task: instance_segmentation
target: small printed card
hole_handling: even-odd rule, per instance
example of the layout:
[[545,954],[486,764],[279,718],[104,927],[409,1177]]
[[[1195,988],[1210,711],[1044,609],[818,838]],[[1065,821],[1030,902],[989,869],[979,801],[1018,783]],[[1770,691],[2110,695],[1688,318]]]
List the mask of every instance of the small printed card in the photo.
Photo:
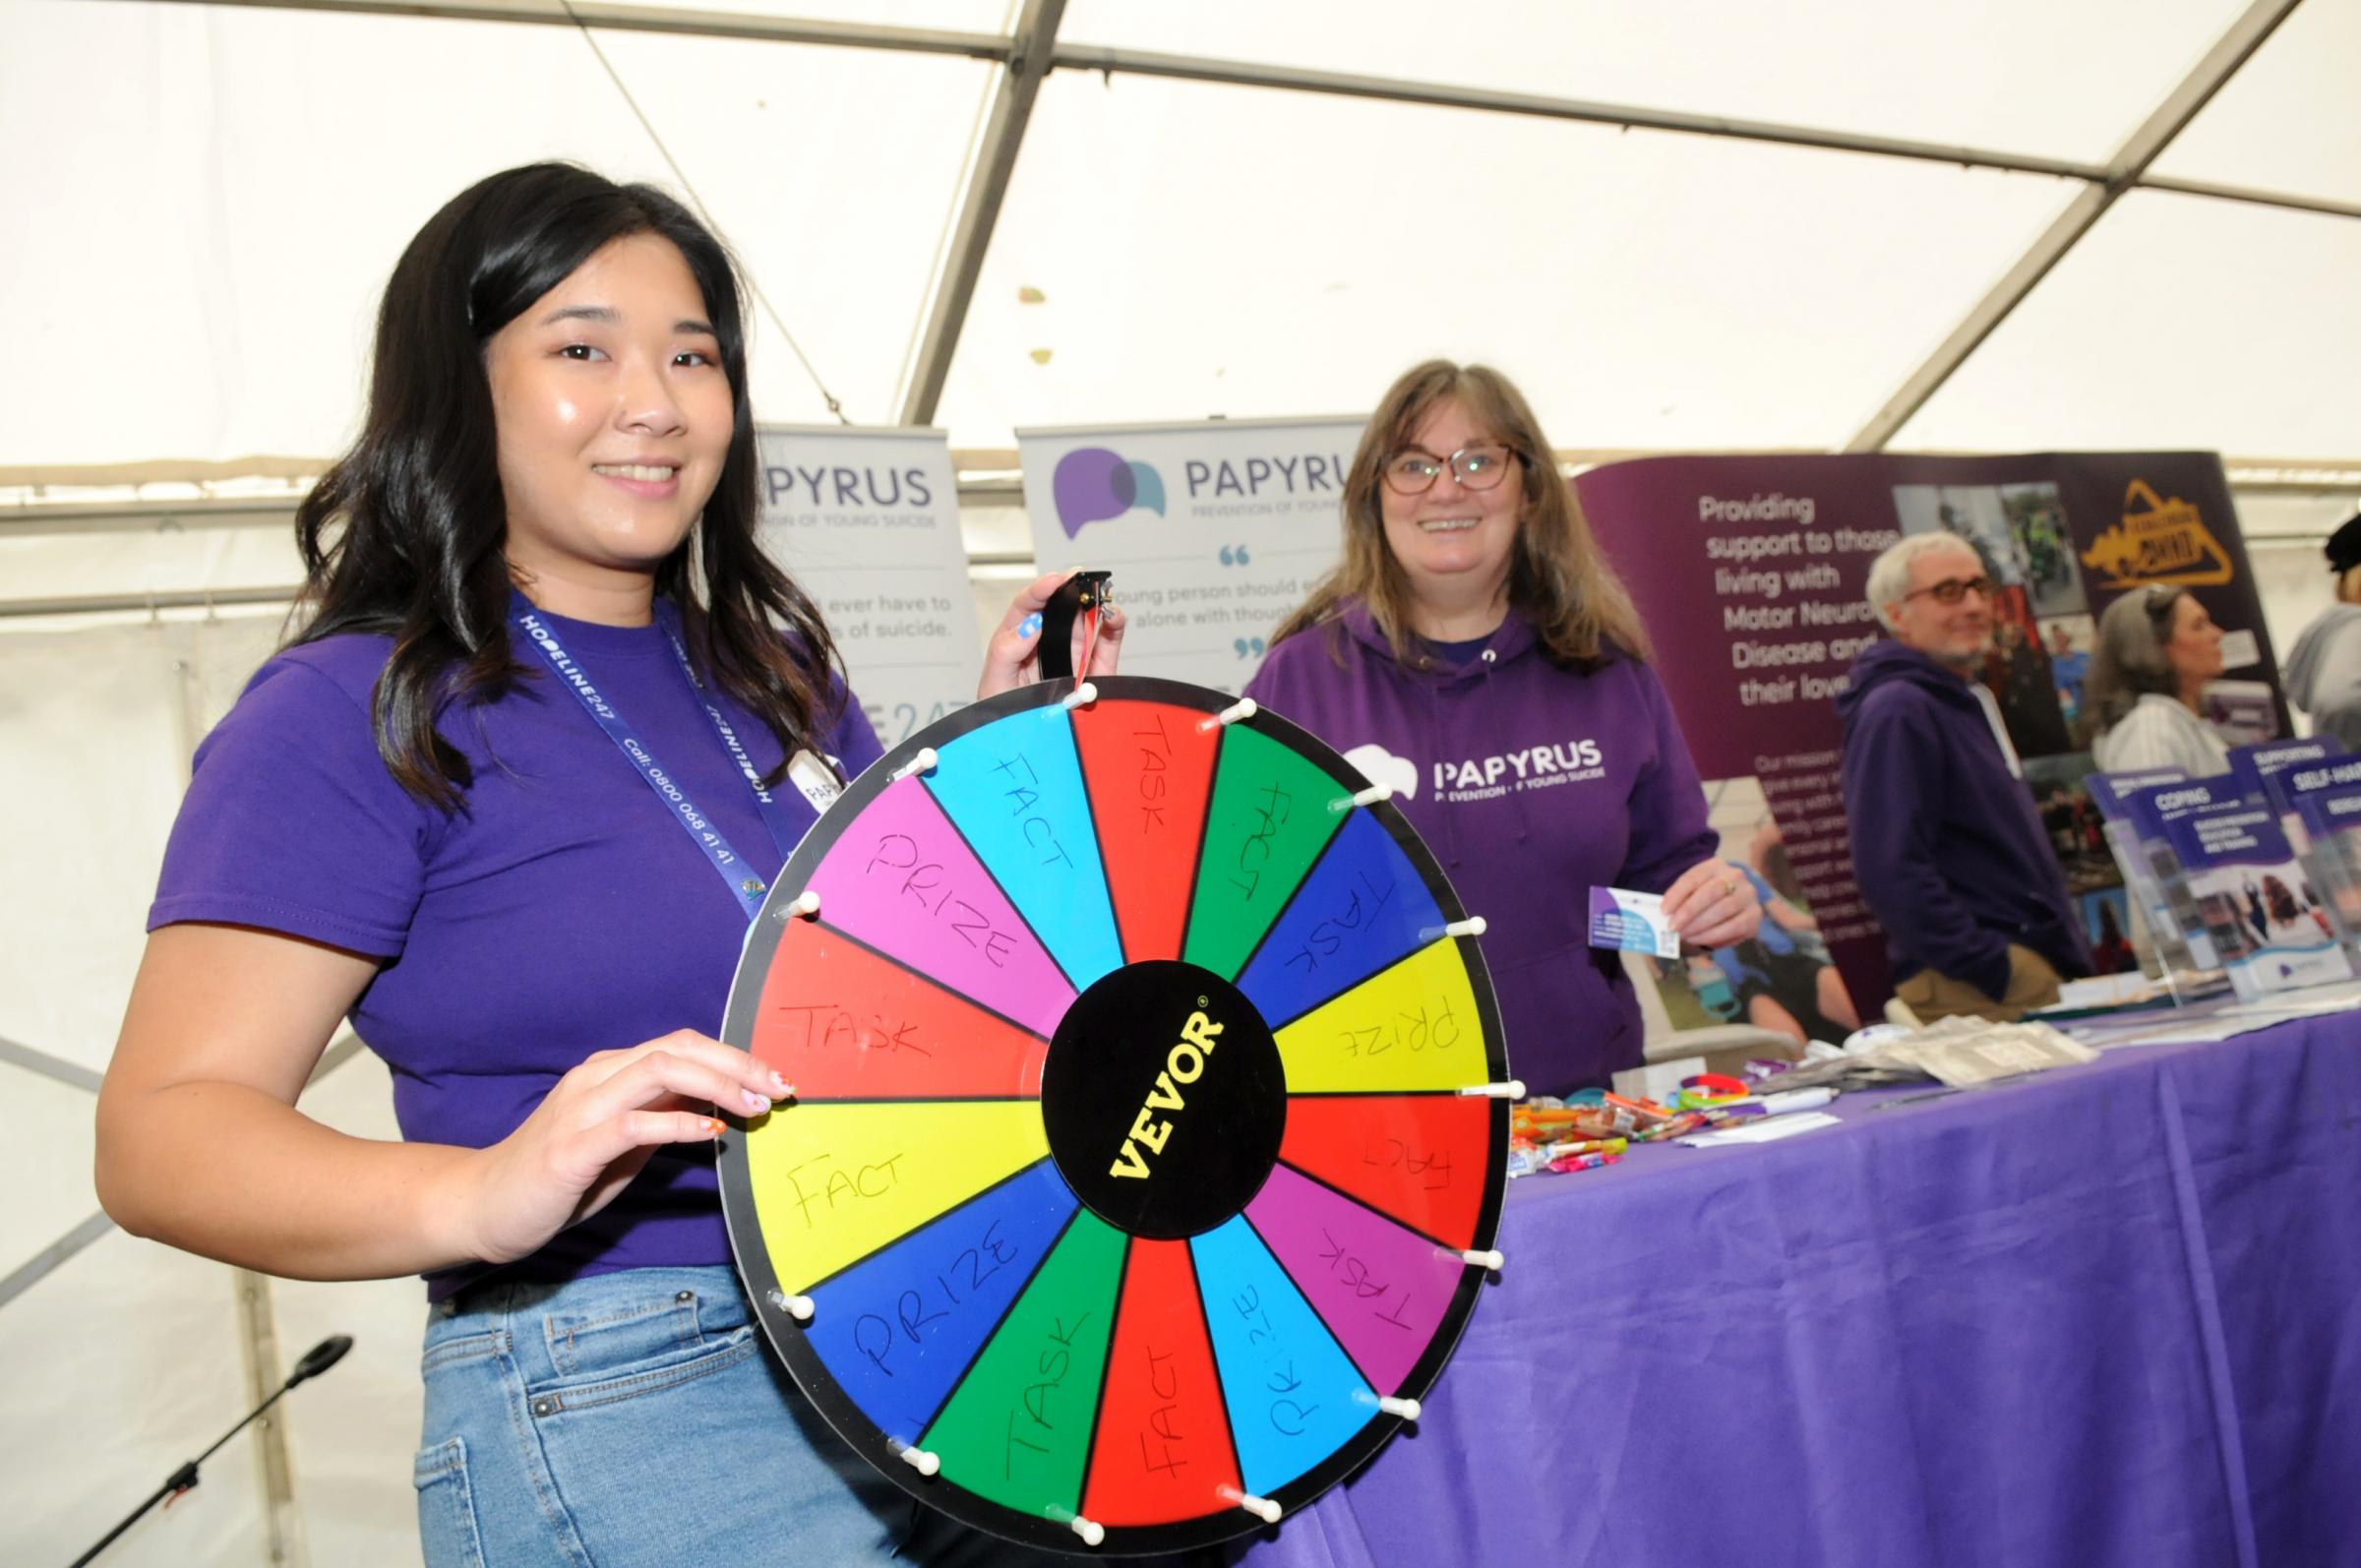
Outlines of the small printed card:
[[1597,947],[1644,952],[1660,958],[1674,959],[1680,956],[1680,941],[1664,917],[1662,895],[1593,885],[1590,891],[1590,945]]

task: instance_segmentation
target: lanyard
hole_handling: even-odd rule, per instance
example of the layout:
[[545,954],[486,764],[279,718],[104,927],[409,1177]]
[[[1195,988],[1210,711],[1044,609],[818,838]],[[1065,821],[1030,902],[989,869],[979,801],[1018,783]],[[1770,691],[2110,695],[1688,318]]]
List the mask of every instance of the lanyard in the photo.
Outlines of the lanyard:
[[[731,846],[724,835],[667,773],[567,651],[542,615],[522,610],[514,619],[531,643],[581,703],[586,712],[632,763],[711,863],[741,904],[751,923],[758,914],[767,885]],[[782,805],[765,788],[731,727],[711,701],[689,661],[685,647],[668,619],[661,622],[684,674],[742,775],[748,780],[763,818],[784,859],[801,837],[788,820]]]
[[755,798],[758,812],[783,861],[792,856],[803,835],[771,791],[762,783],[760,769],[757,768],[696,670],[673,619],[677,612],[668,604],[661,606],[656,614],[685,678],[696,694],[711,725]]

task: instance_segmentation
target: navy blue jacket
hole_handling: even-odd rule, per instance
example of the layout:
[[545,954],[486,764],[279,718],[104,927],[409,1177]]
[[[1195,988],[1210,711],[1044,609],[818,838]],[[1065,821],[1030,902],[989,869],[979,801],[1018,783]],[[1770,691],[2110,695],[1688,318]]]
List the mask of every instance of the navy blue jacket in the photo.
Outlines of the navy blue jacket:
[[1924,969],[1972,985],[1997,1000],[2007,990],[2012,941],[2041,953],[2067,978],[2089,974],[2091,957],[2069,905],[2063,874],[2026,783],[2012,774],[1984,711],[1963,677],[1900,642],[1886,638],[1861,652],[1836,704],[1846,732],[1841,777],[1856,878],[1868,906],[1887,931],[1893,978],[1897,983]]

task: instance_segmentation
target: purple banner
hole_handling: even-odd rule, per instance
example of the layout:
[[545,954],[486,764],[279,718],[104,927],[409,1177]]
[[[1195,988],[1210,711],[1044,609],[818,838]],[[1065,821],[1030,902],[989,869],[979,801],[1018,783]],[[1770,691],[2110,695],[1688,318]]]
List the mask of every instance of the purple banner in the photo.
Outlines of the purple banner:
[[[1632,592],[1655,644],[1655,662],[1716,807],[1725,852],[1765,878],[1777,961],[1724,963],[1727,983],[1692,962],[1685,977],[1691,1001],[1666,997],[1675,1026],[1742,1017],[1777,1028],[1798,1019],[1816,1039],[1859,1016],[1872,1022],[1890,991],[1881,933],[1854,886],[1838,779],[1842,732],[1833,704],[1855,653],[1882,633],[1864,598],[1869,564],[1903,535],[1946,527],[1970,541],[1995,583],[1995,644],[1984,668],[2102,963],[2129,966],[2123,894],[2082,780],[2091,769],[2078,728],[2096,617],[2120,594],[2158,581],[2190,587],[2225,632],[2225,675],[2213,694],[2224,710],[2247,714],[2251,741],[2287,733],[2272,652],[2218,459],[2210,453],[2035,454],[1955,458],[1872,454],[1654,458],[1603,465],[1576,480],[1593,530]],[[1776,944],[1824,966],[1832,954],[1847,998]]]

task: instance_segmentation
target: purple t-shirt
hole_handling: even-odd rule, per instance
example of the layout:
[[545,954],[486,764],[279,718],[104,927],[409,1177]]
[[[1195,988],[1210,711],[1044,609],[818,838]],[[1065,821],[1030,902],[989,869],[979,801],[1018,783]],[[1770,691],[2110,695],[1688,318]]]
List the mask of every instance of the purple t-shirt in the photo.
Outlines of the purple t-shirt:
[[[483,1148],[517,1127],[564,1072],[595,1051],[626,1048],[683,1027],[718,1033],[747,924],[742,904],[675,815],[512,625],[517,661],[529,674],[497,703],[447,709],[438,728],[475,770],[463,813],[450,816],[401,790],[375,750],[369,703],[391,641],[354,633],[287,649],[267,662],[197,753],[193,779],[170,839],[148,928],[194,920],[268,928],[361,953],[384,963],[351,1011],[356,1033],[392,1068],[396,1116],[405,1139]],[[772,878],[783,860],[659,627],[615,628],[545,615],[571,655],[756,874]],[[548,1282],[628,1267],[726,1263],[730,1257],[709,1145],[663,1146],[614,1204],[502,1273]],[[881,754],[863,710],[840,692],[823,746],[850,778]],[[767,770],[781,758],[767,728],[726,697],[719,702],[757,766]],[[428,1277],[438,1299],[486,1272],[473,1266]],[[795,788],[774,790],[801,832],[817,815]]]
[[1246,687],[1246,695],[1321,737],[1373,779],[1396,786],[1395,801],[1439,859],[1467,908],[1488,923],[1480,942],[1498,996],[1511,1068],[1534,1093],[1563,1093],[1642,1062],[1644,1039],[1639,1005],[1616,954],[1588,946],[1588,888],[1595,884],[1660,892],[1683,871],[1718,852],[1699,778],[1660,684],[1646,664],[1618,655],[1587,674],[1545,660],[1529,622],[1514,611],[1468,664],[1410,669],[1397,662],[1364,607],[1354,602],[1334,623],[1277,645]]

